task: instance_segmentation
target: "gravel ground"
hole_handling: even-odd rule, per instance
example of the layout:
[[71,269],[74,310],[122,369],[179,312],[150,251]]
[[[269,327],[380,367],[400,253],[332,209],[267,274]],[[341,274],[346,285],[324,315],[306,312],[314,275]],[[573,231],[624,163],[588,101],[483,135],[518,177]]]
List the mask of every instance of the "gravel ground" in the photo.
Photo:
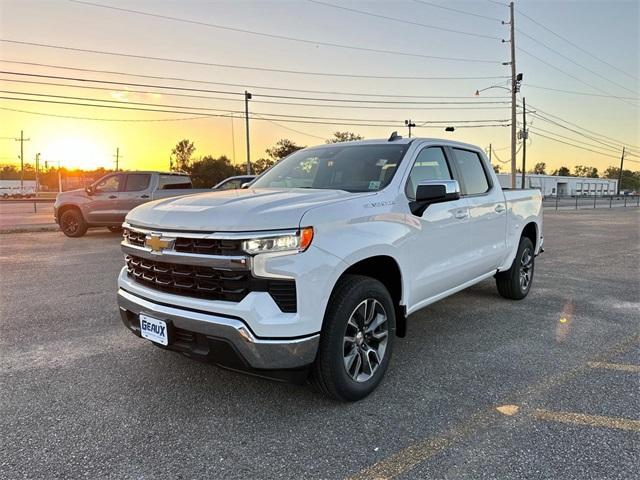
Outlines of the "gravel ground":
[[[493,281],[486,281],[411,316],[408,337],[398,341],[387,377],[375,393],[357,404],[340,404],[323,398],[309,387],[287,385],[233,373],[162,350],[130,334],[120,323],[116,303],[116,276],[122,264],[118,236],[99,229],[80,239],[67,239],[59,231],[0,235],[0,478],[238,478],[367,478],[397,476],[401,478],[516,478],[639,479],[640,447],[640,317],[640,210],[634,209],[548,212],[545,217],[545,254],[538,258],[533,290],[527,299],[516,303],[498,297]],[[544,412],[561,412],[560,419],[543,419]],[[632,366],[623,371],[602,367],[610,364]]]

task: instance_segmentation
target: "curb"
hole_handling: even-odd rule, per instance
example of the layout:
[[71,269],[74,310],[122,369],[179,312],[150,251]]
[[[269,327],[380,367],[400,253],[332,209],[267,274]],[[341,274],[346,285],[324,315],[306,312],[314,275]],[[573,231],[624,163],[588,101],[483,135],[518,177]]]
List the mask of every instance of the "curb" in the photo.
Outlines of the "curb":
[[54,224],[55,225],[38,225],[18,227],[14,227],[10,228],[0,229],[0,235],[5,234],[25,233],[40,232],[45,232],[58,231],[60,230],[59,226]]

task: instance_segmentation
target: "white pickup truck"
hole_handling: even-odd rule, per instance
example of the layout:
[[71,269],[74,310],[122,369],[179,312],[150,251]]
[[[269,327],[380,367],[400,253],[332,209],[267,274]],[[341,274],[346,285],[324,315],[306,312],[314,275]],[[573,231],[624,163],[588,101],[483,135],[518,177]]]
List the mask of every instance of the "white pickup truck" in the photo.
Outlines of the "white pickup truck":
[[481,148],[441,139],[403,139],[394,134],[387,140],[359,141],[307,148],[289,156],[256,179],[248,189],[222,191],[154,201],[133,209],[126,217],[122,247],[126,263],[118,278],[118,298],[122,321],[133,333],[168,349],[230,368],[273,378],[296,380],[310,378],[324,393],[345,401],[359,400],[374,390],[382,379],[392,356],[395,337],[407,334],[407,317],[421,308],[493,276],[500,294],[507,299],[523,299],[531,289],[535,260],[543,245],[541,196],[538,190],[503,191]]

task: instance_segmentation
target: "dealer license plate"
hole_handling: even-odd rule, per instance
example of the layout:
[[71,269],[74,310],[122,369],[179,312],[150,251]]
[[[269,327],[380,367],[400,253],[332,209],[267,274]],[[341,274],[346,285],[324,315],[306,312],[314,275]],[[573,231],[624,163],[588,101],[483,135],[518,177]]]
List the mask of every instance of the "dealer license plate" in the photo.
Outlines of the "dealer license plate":
[[161,320],[143,314],[139,314],[141,333],[142,337],[164,346],[168,346],[168,340],[167,323]]

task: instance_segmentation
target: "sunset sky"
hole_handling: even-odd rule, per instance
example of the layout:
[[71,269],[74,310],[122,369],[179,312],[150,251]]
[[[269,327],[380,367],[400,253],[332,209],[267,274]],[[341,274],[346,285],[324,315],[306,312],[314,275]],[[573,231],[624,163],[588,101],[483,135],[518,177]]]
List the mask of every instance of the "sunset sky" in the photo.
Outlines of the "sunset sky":
[[[370,138],[387,137],[394,129],[406,136],[404,120],[440,122],[437,127],[415,127],[415,136],[449,138],[488,147],[491,142],[500,160],[509,160],[509,127],[461,128],[446,134],[444,125],[463,126],[474,120],[490,120],[489,124],[509,122],[510,114],[506,89],[490,89],[475,98],[474,91],[494,85],[508,86],[509,66],[500,65],[509,59],[508,29],[495,19],[508,20],[508,7],[496,1],[434,2],[242,1],[94,1],[98,4],[261,33],[311,40],[307,43],[188,23],[70,1],[0,0],[1,97],[120,106],[186,112],[179,114],[0,99],[0,164],[18,163],[19,143],[13,140],[23,130],[30,141],[25,143],[25,159],[31,162],[38,151],[43,161],[61,161],[65,167],[113,168],[116,148],[120,148],[123,169],[168,169],[170,149],[184,137],[196,143],[196,156],[225,154],[238,163],[245,162],[245,132],[242,114],[244,103],[242,92],[246,89],[255,94],[250,104],[251,113],[271,120],[251,119],[251,156],[255,160],[282,137],[307,146],[322,143],[336,130],[349,130]],[[586,163],[601,170],[619,163],[619,146],[630,146],[629,168],[640,170],[639,2],[588,1],[555,2],[517,1],[516,10],[517,71],[525,74],[521,92],[530,108],[547,117],[547,122],[531,113],[527,163],[546,162],[549,170]],[[201,64],[127,57],[20,44],[15,41],[194,62]],[[84,83],[81,89],[73,78],[154,85],[149,87]],[[328,74],[311,75],[206,65],[202,63]],[[414,25],[337,8],[332,5],[421,24]],[[374,77],[467,77],[461,80],[378,78]],[[548,139],[541,135],[584,146],[602,153],[585,151]],[[319,44],[313,42],[391,51],[395,53],[372,52]],[[593,140],[555,124],[551,120],[582,133],[590,129]],[[67,79],[20,76],[15,73],[55,76]],[[78,71],[74,68],[122,73]],[[203,92],[158,87],[209,90]],[[46,85],[26,82],[48,82],[62,85]],[[425,24],[457,32],[427,28]],[[225,117],[200,117],[203,113]],[[565,93],[547,88],[587,94]],[[353,96],[357,93],[383,96]],[[333,125],[308,122],[346,123]]]

